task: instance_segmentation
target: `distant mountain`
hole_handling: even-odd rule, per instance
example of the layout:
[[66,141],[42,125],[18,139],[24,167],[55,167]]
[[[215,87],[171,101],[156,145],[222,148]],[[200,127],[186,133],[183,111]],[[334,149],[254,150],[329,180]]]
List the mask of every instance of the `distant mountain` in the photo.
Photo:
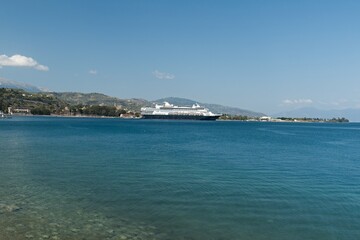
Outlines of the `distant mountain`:
[[0,88],[5,88],[20,89],[24,90],[24,91],[37,93],[38,92],[47,92],[48,90],[46,89],[37,87],[30,84],[15,81],[2,78],[0,78]]
[[260,117],[265,115],[267,114],[260,113],[242,109],[234,107],[225,106],[216,104],[201,103],[196,101],[184,98],[170,97],[166,97],[168,98],[164,98],[153,101],[155,103],[161,103],[165,102],[165,101],[175,105],[184,106],[190,106],[197,103],[202,106],[208,108],[211,112],[216,113],[226,114],[233,115],[239,115],[253,117]]
[[50,94],[72,105],[94,105],[113,106],[117,106],[133,111],[140,111],[140,108],[144,106],[151,105],[152,103],[146,100],[140,99],[122,99],[108,96],[104,94],[96,93],[90,93],[68,92],[53,92]]
[[273,114],[274,117],[285,117],[300,118],[304,117],[311,118],[328,118],[326,119],[334,118],[343,117],[348,119],[353,122],[360,122],[360,109],[354,109],[332,110],[322,110],[314,108],[300,108],[294,110]]

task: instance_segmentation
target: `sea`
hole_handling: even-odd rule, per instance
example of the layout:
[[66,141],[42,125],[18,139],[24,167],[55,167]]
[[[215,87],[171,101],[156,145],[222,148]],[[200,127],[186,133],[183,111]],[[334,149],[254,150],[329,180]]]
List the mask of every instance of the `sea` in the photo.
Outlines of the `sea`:
[[90,118],[39,117],[15,117],[0,121],[0,240],[51,239],[55,240],[66,239],[123,240],[127,239],[192,240],[356,240],[360,239],[360,123],[282,123],[260,122],[214,121],[134,120]]

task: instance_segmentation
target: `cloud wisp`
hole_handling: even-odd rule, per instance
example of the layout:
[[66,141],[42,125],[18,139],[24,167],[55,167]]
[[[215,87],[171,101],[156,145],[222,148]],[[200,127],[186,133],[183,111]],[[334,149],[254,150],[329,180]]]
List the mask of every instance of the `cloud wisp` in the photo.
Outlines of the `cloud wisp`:
[[93,69],[91,69],[90,71],[89,69],[89,74],[93,75],[97,75],[98,71]]
[[314,102],[310,99],[293,99],[295,100],[285,99],[287,100],[283,100],[282,103],[285,105],[300,105],[311,104]]
[[40,64],[35,60],[33,58],[24,56],[17,54],[14,55],[9,57],[10,56],[4,55],[0,55],[0,67],[28,67],[33,68],[40,71],[48,71],[49,69],[49,67]]
[[173,80],[175,77],[175,75],[169,73],[163,72],[161,72],[157,70],[156,70],[152,72],[153,76],[154,76],[158,79],[163,80]]

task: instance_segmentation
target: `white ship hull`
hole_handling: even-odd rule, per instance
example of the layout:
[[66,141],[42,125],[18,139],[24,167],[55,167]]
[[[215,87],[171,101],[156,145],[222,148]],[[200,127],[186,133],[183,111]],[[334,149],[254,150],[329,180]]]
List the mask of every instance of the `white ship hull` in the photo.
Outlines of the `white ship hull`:
[[153,114],[155,115],[142,115],[142,118],[145,119],[159,119],[178,120],[215,120],[219,118],[220,116],[221,115],[208,116],[190,115],[159,115]]

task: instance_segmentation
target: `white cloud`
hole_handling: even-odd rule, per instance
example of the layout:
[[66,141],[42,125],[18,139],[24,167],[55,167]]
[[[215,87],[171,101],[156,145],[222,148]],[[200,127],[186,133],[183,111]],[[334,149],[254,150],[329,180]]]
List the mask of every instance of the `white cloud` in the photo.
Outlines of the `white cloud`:
[[46,66],[42,65],[39,64],[34,67],[34,68],[41,71],[47,71],[50,69]]
[[89,74],[94,75],[96,75],[98,73],[97,70],[91,69],[90,71],[89,69]]
[[15,67],[28,67],[33,68],[37,70],[44,71],[48,71],[49,69],[47,66],[39,64],[38,62],[33,59],[34,58],[24,56],[17,54],[10,57],[6,55],[0,55],[0,67],[6,66]]
[[286,105],[298,105],[311,104],[314,102],[310,99],[293,99],[295,100],[286,99],[285,101],[284,99],[282,103]]
[[169,73],[163,72],[161,72],[157,70],[153,71],[152,73],[157,79],[166,80],[171,80],[175,78],[175,75]]

